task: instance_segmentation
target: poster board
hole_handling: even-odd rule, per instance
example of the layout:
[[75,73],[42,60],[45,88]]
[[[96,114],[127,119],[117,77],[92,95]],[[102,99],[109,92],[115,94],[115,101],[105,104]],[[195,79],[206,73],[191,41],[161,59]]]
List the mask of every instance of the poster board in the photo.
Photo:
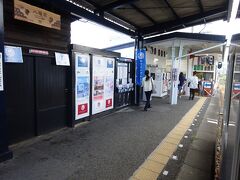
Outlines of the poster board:
[[2,54],[0,51],[0,91],[3,91],[4,90],[3,83],[3,65],[2,58]]
[[87,54],[85,54],[75,53],[75,120],[78,120],[85,117],[89,116],[90,113],[89,112],[90,104],[89,106],[90,90],[90,56]]
[[100,56],[93,56],[93,65],[92,86],[92,113],[93,115],[110,109],[113,109],[114,99],[114,72],[115,62],[114,58],[108,58]]

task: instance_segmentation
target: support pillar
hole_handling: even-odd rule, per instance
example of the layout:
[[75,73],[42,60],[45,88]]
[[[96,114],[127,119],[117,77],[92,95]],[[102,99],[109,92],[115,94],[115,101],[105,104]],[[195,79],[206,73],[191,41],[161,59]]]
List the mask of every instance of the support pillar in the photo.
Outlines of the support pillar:
[[[13,152],[9,151],[8,144],[8,128],[6,118],[6,106],[5,99],[4,82],[0,82],[1,83],[0,94],[0,162],[7,160],[11,158],[12,158],[12,153]],[[4,71],[4,29],[3,9],[3,0],[0,0],[0,62],[2,66],[0,74],[0,81],[4,81],[3,71]]]
[[[138,107],[140,104],[140,100],[142,96],[141,90],[141,86],[139,84],[138,86],[135,80],[135,103]],[[135,61],[137,60],[136,53],[137,55],[137,50],[139,49],[143,49],[143,40],[142,36],[137,36],[135,39],[135,52],[134,57],[135,55]],[[135,66],[135,73],[137,73],[137,66]],[[135,64],[136,65],[137,65],[136,61]]]
[[171,94],[170,98],[171,102],[170,102],[172,105],[177,104],[178,96],[178,92],[179,76],[180,68],[182,56],[183,48],[183,44],[181,40],[179,46],[179,51],[178,58],[175,57],[175,43],[173,40],[172,49],[172,68],[171,89]]

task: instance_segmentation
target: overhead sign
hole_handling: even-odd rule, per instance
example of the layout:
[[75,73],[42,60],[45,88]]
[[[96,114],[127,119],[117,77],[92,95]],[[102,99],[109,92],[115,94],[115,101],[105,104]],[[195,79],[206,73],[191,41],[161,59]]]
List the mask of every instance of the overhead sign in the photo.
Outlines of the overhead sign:
[[2,58],[2,53],[0,53],[0,91],[3,91],[4,90],[3,83],[3,68],[2,65],[3,67],[2,63],[3,65]]
[[4,46],[4,50],[5,54],[4,52],[5,57],[4,55],[5,58],[4,59],[6,63],[23,63],[22,49],[21,47],[9,46]]
[[61,29],[61,16],[59,15],[43,9],[36,7],[26,3],[19,0],[14,0],[14,18],[20,20],[43,26],[59,30]]
[[55,52],[56,65],[65,66],[70,66],[70,62],[68,54],[60,53]]
[[142,84],[142,80],[145,75],[144,72],[145,74],[146,64],[146,50],[140,49],[139,48],[136,52],[136,84],[140,86]]

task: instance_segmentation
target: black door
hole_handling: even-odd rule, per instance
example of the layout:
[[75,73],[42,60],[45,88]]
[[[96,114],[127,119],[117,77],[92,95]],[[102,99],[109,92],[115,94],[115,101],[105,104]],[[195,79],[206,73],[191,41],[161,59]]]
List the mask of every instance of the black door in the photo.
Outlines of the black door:
[[67,74],[67,67],[61,66],[56,66],[55,63],[54,58],[46,57],[36,57],[36,97],[36,109],[37,129],[37,133],[40,134],[54,130],[65,126],[67,121],[67,106],[66,102],[67,92],[66,78]]
[[35,117],[34,84],[34,57],[28,56],[24,56],[24,63],[5,63],[5,72],[4,70],[6,80],[4,86],[6,94],[6,108],[7,114],[6,114],[8,122],[9,128],[9,137],[10,143],[12,143],[35,136],[35,125],[34,121]]

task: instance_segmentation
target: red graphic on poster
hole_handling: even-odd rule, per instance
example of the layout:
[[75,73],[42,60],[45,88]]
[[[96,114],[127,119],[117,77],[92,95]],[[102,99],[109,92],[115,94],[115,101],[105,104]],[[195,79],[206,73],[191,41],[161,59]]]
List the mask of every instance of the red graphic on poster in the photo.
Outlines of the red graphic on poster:
[[87,104],[82,104],[78,105],[78,115],[83,114],[88,112],[88,104],[86,103]]
[[106,102],[106,108],[111,107],[112,107],[112,99],[107,99]]

